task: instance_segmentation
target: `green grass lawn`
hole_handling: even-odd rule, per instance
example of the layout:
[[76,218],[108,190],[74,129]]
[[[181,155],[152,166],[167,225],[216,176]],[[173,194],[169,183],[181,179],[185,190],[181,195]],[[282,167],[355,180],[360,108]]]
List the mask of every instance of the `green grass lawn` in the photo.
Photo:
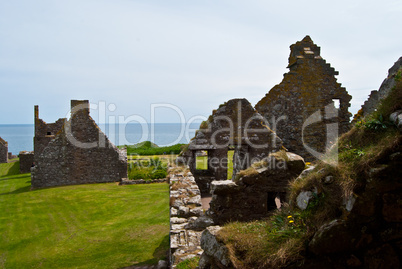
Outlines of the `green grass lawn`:
[[0,164],[0,268],[119,268],[135,264],[152,264],[166,257],[169,245],[169,193],[168,184],[129,185],[119,186],[114,183],[80,185],[30,190],[30,174],[10,175],[9,169],[3,166],[11,164]]

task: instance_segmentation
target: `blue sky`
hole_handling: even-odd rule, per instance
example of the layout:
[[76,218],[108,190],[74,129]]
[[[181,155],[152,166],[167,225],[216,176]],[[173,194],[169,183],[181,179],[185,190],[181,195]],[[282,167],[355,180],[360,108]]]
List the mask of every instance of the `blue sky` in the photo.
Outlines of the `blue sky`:
[[[40,105],[40,117],[51,123],[69,112],[70,99],[88,99],[95,105],[105,101],[106,107],[114,103],[115,111],[107,111],[107,117],[128,117],[134,115],[150,121],[151,105],[165,103],[179,108],[186,121],[195,116],[207,116],[222,103],[233,98],[246,98],[254,105],[275,85],[281,82],[286,69],[289,53],[289,46],[308,34],[321,49],[321,54],[339,73],[338,80],[353,97],[351,111],[355,113],[371,91],[378,88],[392,65],[402,54],[402,38],[400,27],[401,1],[274,1],[260,0],[240,1],[234,0],[196,1],[72,0],[66,1],[44,0],[0,1],[0,87],[1,91],[0,124],[33,123],[33,105]],[[154,110],[155,122],[179,122],[180,116],[173,108],[159,108]],[[92,115],[98,122],[97,110]]]

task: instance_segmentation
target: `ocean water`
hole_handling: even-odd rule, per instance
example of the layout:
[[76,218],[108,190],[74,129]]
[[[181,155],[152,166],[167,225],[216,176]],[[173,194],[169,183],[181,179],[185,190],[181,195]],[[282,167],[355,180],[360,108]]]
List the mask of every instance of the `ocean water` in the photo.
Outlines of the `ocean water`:
[[[195,131],[199,128],[199,123],[184,124],[178,123],[166,123],[144,124],[145,125],[130,123],[132,124],[99,124],[99,126],[102,130],[115,145],[130,145],[145,141],[151,141],[159,146],[168,146],[179,143],[188,143],[191,138],[195,136]],[[0,137],[1,137],[8,142],[9,153],[17,154],[21,151],[33,151],[34,124],[16,124],[8,125],[0,124]]]

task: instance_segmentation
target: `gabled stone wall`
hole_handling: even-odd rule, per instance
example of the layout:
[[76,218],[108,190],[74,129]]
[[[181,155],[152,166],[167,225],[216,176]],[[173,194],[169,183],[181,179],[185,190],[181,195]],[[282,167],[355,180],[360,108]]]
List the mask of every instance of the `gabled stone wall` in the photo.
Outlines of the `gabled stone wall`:
[[[45,139],[35,139],[34,141],[40,144],[35,146],[35,150],[39,148],[39,152],[35,152],[35,166],[32,172],[32,188],[76,184],[110,182],[119,181],[123,178],[127,178],[127,159],[126,154],[116,148],[99,128],[89,114],[89,104],[87,100],[83,101],[71,100],[71,116],[70,120],[61,119],[51,126],[44,126],[42,121],[39,119],[34,122],[39,124],[39,126],[35,126],[36,134],[44,135],[46,131]],[[64,122],[64,126],[54,134],[49,132],[56,130],[61,122]],[[51,140],[44,146],[47,139]]]
[[[188,162],[191,170],[200,189],[202,194],[208,194],[210,185],[213,180],[226,180],[228,177],[228,150],[234,150],[233,163],[233,174],[229,175],[229,178],[234,178],[238,171],[245,169],[250,166],[253,161],[260,160],[269,155],[269,153],[274,152],[282,148],[282,142],[280,138],[265,125],[264,118],[259,114],[255,110],[246,99],[233,99],[221,105],[209,118],[208,121],[202,123],[195,136],[190,143],[188,149],[191,153]],[[196,167],[196,156],[201,152],[207,152],[208,160],[208,169],[199,171]]]
[[[259,101],[255,107],[270,123],[270,127],[283,141],[285,147],[290,151],[300,155],[307,161],[311,161],[320,156],[326,149],[332,145],[338,134],[346,132],[349,128],[349,119],[351,115],[348,111],[350,104],[351,97],[334,76],[338,74],[320,55],[320,48],[307,36],[302,40],[290,46],[291,52],[289,58],[289,72],[285,74],[281,83],[275,86]],[[316,154],[311,154],[313,149]],[[310,147],[308,151],[305,146]],[[335,106],[339,103],[339,107]]]
[[0,163],[7,163],[8,161],[8,143],[0,137]]

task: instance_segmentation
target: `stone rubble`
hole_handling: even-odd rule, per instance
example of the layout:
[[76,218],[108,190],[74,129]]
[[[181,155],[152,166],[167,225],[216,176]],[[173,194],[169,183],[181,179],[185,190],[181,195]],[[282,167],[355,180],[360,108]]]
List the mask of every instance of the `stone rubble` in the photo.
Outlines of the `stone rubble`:
[[206,216],[201,206],[201,194],[199,189],[192,174],[188,173],[187,175],[179,174],[174,174],[170,176],[170,224],[171,228],[170,233],[170,260],[172,268],[176,268],[176,265],[180,262],[197,256],[200,257],[203,252],[200,245],[201,235],[205,228],[213,224],[212,219]]

